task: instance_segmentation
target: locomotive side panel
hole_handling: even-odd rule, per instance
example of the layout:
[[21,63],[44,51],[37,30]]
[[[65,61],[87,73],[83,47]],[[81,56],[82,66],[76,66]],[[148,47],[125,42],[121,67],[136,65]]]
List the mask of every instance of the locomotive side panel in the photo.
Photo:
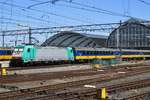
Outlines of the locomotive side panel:
[[43,47],[41,48],[37,48],[36,57],[35,56],[35,61],[55,61],[68,60],[68,57],[66,48],[62,48],[52,47]]

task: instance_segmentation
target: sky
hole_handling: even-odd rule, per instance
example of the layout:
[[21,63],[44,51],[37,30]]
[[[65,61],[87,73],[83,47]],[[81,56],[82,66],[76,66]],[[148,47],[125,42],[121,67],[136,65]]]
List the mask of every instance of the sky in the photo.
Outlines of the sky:
[[[114,23],[119,22],[120,20],[124,21],[128,19],[130,18],[125,16],[130,16],[146,20],[150,20],[150,15],[149,11],[150,7],[150,1],[148,0],[58,0],[54,3],[48,2],[46,1],[53,1],[51,0],[0,0],[0,31],[2,31],[14,29],[22,29],[30,27],[34,28],[41,27],[50,27],[72,25],[82,25],[93,24]],[[111,12],[112,13],[113,11],[113,14],[107,14],[103,11],[101,10],[107,10]],[[140,1],[144,1],[148,4],[146,4]],[[44,40],[46,36],[43,36]],[[13,37],[15,38],[13,39],[17,38],[19,37]],[[71,1],[73,2],[68,2]],[[48,3],[43,3],[46,2]]]

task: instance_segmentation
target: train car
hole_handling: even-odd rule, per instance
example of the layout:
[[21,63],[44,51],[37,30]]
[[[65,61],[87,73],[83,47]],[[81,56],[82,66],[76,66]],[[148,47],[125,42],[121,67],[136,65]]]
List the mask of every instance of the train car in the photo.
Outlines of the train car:
[[124,49],[120,52],[122,52],[122,56],[120,56],[124,59],[135,59],[139,60],[144,59],[150,59],[150,50],[130,50]]
[[75,59],[78,60],[85,59],[89,60],[94,59],[111,59],[116,58],[116,54],[117,56],[119,52],[119,50],[115,49],[101,48],[76,48],[74,49],[75,53],[74,51]]
[[75,48],[74,52],[75,60],[85,60],[100,59],[115,59],[119,57],[120,57],[124,60],[125,59],[149,59],[150,57],[150,50],[139,50],[123,49],[121,50],[117,49],[101,48]]
[[12,53],[13,49],[9,48],[0,48],[0,61],[2,61],[11,60],[12,56]]
[[75,60],[74,59],[73,49],[69,47],[68,48],[56,47],[39,47],[31,45],[25,45],[23,46],[17,46],[14,50],[13,54],[12,55],[11,66],[22,66],[26,64],[37,63],[48,63],[63,62]]

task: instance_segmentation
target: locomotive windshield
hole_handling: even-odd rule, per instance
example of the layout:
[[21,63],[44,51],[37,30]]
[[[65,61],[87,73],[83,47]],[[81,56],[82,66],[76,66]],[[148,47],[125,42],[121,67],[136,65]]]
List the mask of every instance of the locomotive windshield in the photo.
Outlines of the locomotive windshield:
[[15,57],[21,57],[22,51],[23,53],[23,48],[15,48],[12,56]]
[[22,48],[20,49],[17,48],[13,51],[18,52],[22,52],[24,50]]

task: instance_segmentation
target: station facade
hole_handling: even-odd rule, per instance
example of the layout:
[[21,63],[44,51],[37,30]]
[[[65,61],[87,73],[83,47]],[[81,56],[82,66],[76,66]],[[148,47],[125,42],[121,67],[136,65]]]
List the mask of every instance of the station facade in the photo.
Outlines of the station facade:
[[107,43],[107,47],[112,48],[117,48],[134,49],[150,49],[150,24],[146,23],[143,22],[147,22],[143,20],[135,19],[132,18],[126,21],[120,26],[116,29],[111,32],[108,38]]

